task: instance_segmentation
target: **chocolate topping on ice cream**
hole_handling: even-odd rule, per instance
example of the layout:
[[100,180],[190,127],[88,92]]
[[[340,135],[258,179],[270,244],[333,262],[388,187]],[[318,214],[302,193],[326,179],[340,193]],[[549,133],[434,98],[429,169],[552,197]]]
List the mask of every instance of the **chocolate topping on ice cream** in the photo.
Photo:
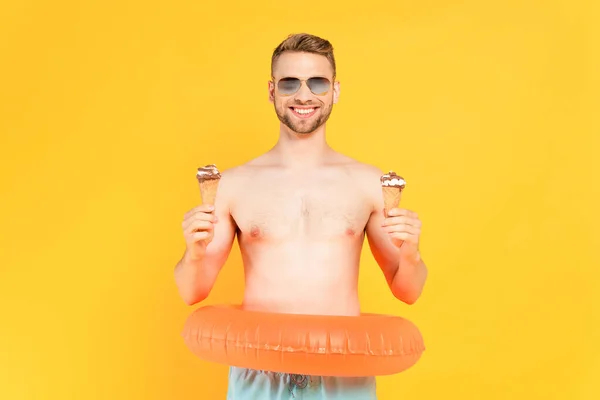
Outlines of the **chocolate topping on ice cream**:
[[406,185],[406,184],[405,180],[394,172],[392,171],[391,171],[387,174],[385,174],[381,176],[381,185],[385,187],[399,187],[402,191]]
[[201,182],[207,180],[220,179],[221,175],[218,169],[215,164],[211,164],[204,167],[202,167],[198,168],[197,175],[196,175],[199,182]]

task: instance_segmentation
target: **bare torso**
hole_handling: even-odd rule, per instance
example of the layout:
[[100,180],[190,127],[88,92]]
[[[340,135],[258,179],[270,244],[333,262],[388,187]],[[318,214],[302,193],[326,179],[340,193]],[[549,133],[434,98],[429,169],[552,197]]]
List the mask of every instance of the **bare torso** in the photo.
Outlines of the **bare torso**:
[[235,185],[230,204],[230,213],[237,226],[237,236],[244,263],[245,279],[244,307],[248,309],[275,312],[313,314],[356,315],[360,313],[357,288],[359,263],[366,225],[374,209],[373,197],[361,182],[364,182],[364,165],[340,155],[332,158],[330,163],[317,169],[290,169],[259,159],[235,169],[234,176],[229,183]]

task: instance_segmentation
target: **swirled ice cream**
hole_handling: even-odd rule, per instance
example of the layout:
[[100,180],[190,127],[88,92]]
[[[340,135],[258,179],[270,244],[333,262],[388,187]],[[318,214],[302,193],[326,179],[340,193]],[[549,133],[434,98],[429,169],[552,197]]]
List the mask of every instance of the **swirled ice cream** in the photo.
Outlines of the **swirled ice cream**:
[[221,178],[221,174],[215,164],[211,164],[203,167],[198,168],[197,171],[196,177],[199,183],[201,194],[203,204],[210,204],[214,205],[215,200],[219,183]]
[[381,176],[381,185],[387,187],[396,187],[400,188],[400,190],[404,189],[406,185],[406,181],[400,176],[398,175],[393,171],[388,172],[388,173]]
[[197,173],[197,178],[199,182],[202,182],[203,180],[220,179],[221,175],[218,169],[215,164],[211,164],[204,167],[202,167],[198,168]]

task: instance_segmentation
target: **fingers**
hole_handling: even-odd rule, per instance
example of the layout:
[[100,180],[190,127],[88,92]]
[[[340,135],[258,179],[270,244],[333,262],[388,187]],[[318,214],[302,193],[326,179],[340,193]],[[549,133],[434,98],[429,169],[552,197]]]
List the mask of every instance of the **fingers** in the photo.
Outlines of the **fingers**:
[[421,233],[422,222],[418,219],[418,215],[414,212],[406,209],[395,208],[389,211],[388,218],[385,218],[382,224],[383,229],[393,238],[401,240],[410,240],[415,237],[418,238]]
[[384,219],[382,226],[383,230],[388,233],[393,242],[399,246],[403,243],[410,243],[418,245],[422,224],[415,212],[406,209],[394,208],[389,211],[388,217]]
[[200,231],[212,231],[214,228],[213,224],[211,221],[203,220],[194,220],[190,222],[184,228],[184,232],[187,234],[192,234],[193,232]]
[[197,208],[185,214],[184,219],[182,223],[182,229],[187,230],[190,226],[198,221],[207,221],[213,224],[218,222],[218,218],[212,213],[205,211],[207,209],[197,209]]
[[401,216],[408,217],[416,219],[418,219],[418,217],[417,213],[410,210],[399,208],[391,208],[388,213],[388,217],[396,217]]
[[418,236],[422,233],[420,227],[412,226],[414,225],[402,224],[397,224],[393,225],[386,226],[382,229],[387,232],[391,234],[405,234]]
[[214,210],[214,206],[209,204],[202,204],[189,210],[184,216],[184,220],[189,218],[193,215],[199,213],[212,213]]
[[419,228],[422,226],[422,222],[418,218],[414,217],[406,216],[397,216],[395,217],[389,217],[384,220],[382,224],[383,228],[384,227],[396,225],[406,225],[413,226]]
[[187,219],[182,222],[182,227],[184,231],[188,230],[193,224],[200,223],[207,223],[211,226],[219,220],[212,214],[199,213],[193,215]]
[[394,233],[390,233],[390,237],[395,240],[396,240],[409,243],[413,243],[418,244],[418,236],[405,232],[392,232]]
[[206,245],[212,241],[214,236],[214,224],[219,220],[214,214],[214,205],[203,204],[202,205],[195,207],[186,213],[183,220],[182,225],[184,235],[188,248],[194,249],[195,252],[201,253],[205,251]]
[[212,241],[214,235],[214,231],[211,227],[207,229],[195,229],[195,226],[191,226],[189,231],[186,231],[184,237],[185,235],[186,242],[188,246],[196,243],[204,241],[208,242]]
[[190,242],[194,243],[197,242],[212,239],[213,234],[212,231],[204,231],[200,232],[196,232],[190,235]]

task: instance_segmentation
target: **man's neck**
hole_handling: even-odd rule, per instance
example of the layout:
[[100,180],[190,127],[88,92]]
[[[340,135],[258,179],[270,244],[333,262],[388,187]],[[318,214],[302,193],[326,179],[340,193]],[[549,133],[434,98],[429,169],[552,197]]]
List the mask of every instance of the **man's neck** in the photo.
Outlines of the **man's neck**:
[[333,153],[333,149],[330,147],[325,138],[325,127],[322,126],[314,132],[307,134],[300,134],[292,132],[284,125],[280,132],[280,136],[278,141],[271,151],[274,156],[280,161],[282,165],[293,168],[296,167],[302,167],[319,166],[323,164],[328,157]]

